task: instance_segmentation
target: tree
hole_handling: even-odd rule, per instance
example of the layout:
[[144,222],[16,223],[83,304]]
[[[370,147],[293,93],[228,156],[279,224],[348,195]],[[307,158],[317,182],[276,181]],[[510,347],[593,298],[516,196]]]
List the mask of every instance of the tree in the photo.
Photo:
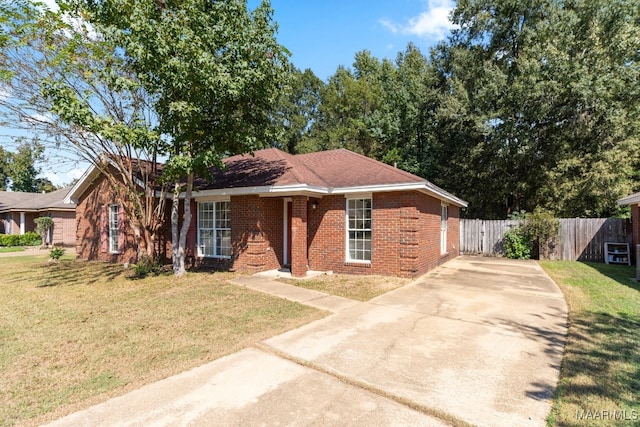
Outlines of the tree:
[[41,168],[37,167],[36,163],[44,159],[44,146],[36,141],[32,142],[24,141],[19,144],[15,153],[9,153],[7,168],[9,178],[11,182],[11,191],[22,192],[39,192],[39,179],[36,177],[41,173]]
[[[638,42],[634,33],[640,14],[637,1],[574,1],[534,0],[526,2],[511,0],[479,0],[459,2],[452,19],[459,27],[447,42],[439,47],[434,58],[443,86],[437,131],[440,139],[450,137],[438,163],[439,176],[452,180],[451,189],[470,201],[470,214],[491,218],[504,218],[509,212],[541,206],[559,215],[605,216],[616,212],[616,199],[630,191],[637,179],[639,145],[638,136],[638,109],[640,105],[637,81],[640,76]],[[456,175],[467,176],[466,183],[455,179]]]
[[[225,155],[250,152],[278,139],[273,116],[289,72],[286,50],[275,41],[276,26],[272,20],[273,10],[266,0],[250,13],[245,1],[184,0],[172,2],[142,2],[130,0],[103,1],[73,1],[91,22],[104,28],[108,38],[120,47],[142,81],[147,91],[154,96],[154,107],[158,114],[159,133],[169,135],[171,144],[165,173],[173,182],[172,225],[173,269],[177,276],[184,275],[186,235],[191,221],[190,204],[195,174],[207,178],[210,166],[223,167],[222,159]],[[179,230],[179,201],[184,194],[182,224]]]
[[46,246],[50,243],[47,238],[51,229],[53,225],[53,219],[48,216],[43,216],[35,219],[36,227],[36,232],[41,236],[42,244]]
[[8,168],[8,159],[11,153],[3,149],[0,145],[0,191],[6,191],[7,187],[9,175]]
[[283,134],[280,140],[276,141],[274,145],[290,153],[295,154],[301,151],[305,151],[304,147],[309,138],[312,127],[319,119],[319,110],[321,103],[321,92],[325,85],[309,68],[302,72],[296,69],[292,73],[288,92],[283,96],[276,112],[276,122],[283,127]]
[[[163,153],[166,145],[154,128],[155,119],[149,96],[115,45],[104,37],[100,29],[61,11],[53,12],[41,8],[28,1],[17,1],[10,4],[0,3],[0,78],[6,96],[0,97],[0,114],[6,125],[31,134],[44,145],[62,152],[72,153],[95,166],[109,182],[116,193],[116,201],[122,205],[137,238],[138,250],[153,256],[155,248],[155,237],[164,217],[164,196],[156,165],[157,156]],[[34,173],[28,173],[30,181],[18,173],[13,182],[24,182],[36,189],[38,185],[47,185],[46,181],[36,181]],[[25,148],[24,159],[30,158]]]

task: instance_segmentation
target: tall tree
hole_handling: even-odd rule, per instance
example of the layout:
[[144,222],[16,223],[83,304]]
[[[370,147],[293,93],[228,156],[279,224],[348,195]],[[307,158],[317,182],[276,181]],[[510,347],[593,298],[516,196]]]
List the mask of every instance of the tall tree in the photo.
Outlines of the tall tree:
[[8,168],[8,160],[11,153],[7,151],[2,147],[0,145],[0,191],[6,191],[7,187],[9,175]]
[[32,142],[24,141],[19,144],[15,153],[9,153],[7,168],[9,178],[11,182],[10,187],[12,191],[21,192],[39,192],[39,180],[37,177],[42,169],[35,164],[44,159],[44,146],[37,142]]
[[[250,13],[245,0],[187,0],[146,2],[127,0],[98,1],[78,0],[73,3],[85,12],[89,20],[107,29],[108,38],[117,44],[143,81],[146,88],[154,96],[160,132],[169,136],[171,141],[166,172],[173,180],[172,228],[173,260],[174,273],[179,276],[185,273],[186,236],[191,220],[190,204],[195,174],[206,177],[210,166],[223,167],[221,160],[225,155],[250,152],[279,139],[273,118],[280,94],[288,78],[287,52],[275,39],[276,26],[272,19],[273,10],[266,0]],[[184,210],[182,224],[179,230],[179,202],[183,195]]]
[[321,101],[321,94],[324,84],[310,69],[303,71],[295,69],[292,73],[288,92],[283,96],[276,112],[276,121],[283,127],[283,134],[280,140],[275,141],[274,145],[292,154],[305,151],[304,146],[309,137],[312,126],[318,121]]
[[[453,190],[470,200],[470,214],[486,217],[503,217],[512,211],[543,206],[560,215],[609,215],[616,210],[615,200],[631,190],[638,165],[638,85],[632,83],[640,77],[638,64],[639,44],[633,30],[638,24],[639,5],[637,1],[573,1],[531,0],[526,2],[511,0],[474,0],[459,2],[452,19],[459,27],[447,43],[438,49],[434,59],[443,83],[443,98],[439,113],[438,138],[451,138],[441,152],[445,156],[438,161],[441,177],[453,178]],[[456,173],[469,177],[474,186],[454,180]]]
[[[109,182],[116,193],[116,200],[126,210],[126,216],[136,235],[139,250],[153,257],[155,246],[155,237],[163,220],[164,197],[156,197],[155,190],[161,190],[155,168],[156,158],[164,149],[163,141],[154,129],[154,111],[150,109],[148,96],[114,44],[104,39],[99,28],[64,13],[45,10],[29,1],[0,3],[0,80],[3,85],[4,96],[0,97],[0,116],[6,125],[30,133],[43,144],[62,152],[70,152],[97,167]],[[27,178],[18,173],[13,180],[18,183],[36,179],[34,173],[27,173]],[[45,183],[37,181],[29,182],[30,187]]]

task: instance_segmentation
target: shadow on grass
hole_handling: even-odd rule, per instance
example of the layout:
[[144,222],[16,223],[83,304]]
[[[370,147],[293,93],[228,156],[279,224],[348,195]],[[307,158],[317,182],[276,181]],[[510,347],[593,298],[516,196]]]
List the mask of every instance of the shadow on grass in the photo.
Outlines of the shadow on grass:
[[[635,280],[635,267],[597,263],[580,263],[595,271],[575,280],[575,287],[582,289],[587,300],[576,299],[576,310],[572,309],[566,349],[562,363],[560,384],[556,398],[559,404],[555,407],[552,417],[556,426],[582,426],[589,422],[593,425],[640,425],[640,321],[639,298],[640,285]],[[579,413],[603,414],[603,411],[617,411],[618,419],[613,415],[591,420],[580,419]],[[602,282],[597,273],[614,281]]]
[[584,262],[583,264],[597,271],[601,274],[617,282],[621,285],[625,286],[640,292],[640,282],[635,280],[636,274],[636,266],[618,265],[606,264],[602,263]]
[[40,273],[38,287],[72,286],[75,285],[90,285],[100,282],[109,281],[124,274],[124,270],[122,265],[91,262],[79,262],[70,260],[67,260],[56,263],[50,263],[39,265]]
[[[568,346],[562,366],[562,375],[563,379],[561,389],[562,400],[586,411],[621,410],[640,410],[639,396],[640,395],[640,318],[627,316],[616,316],[604,313],[585,313],[572,317],[572,325],[568,337]],[[575,426],[583,425],[583,421],[576,419],[557,420],[559,425]]]

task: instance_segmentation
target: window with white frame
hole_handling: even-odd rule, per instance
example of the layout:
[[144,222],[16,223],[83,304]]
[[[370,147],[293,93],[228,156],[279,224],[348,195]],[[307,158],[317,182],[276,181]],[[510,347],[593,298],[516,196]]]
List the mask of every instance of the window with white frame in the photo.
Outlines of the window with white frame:
[[352,199],[347,199],[347,261],[354,262],[371,262],[372,232],[372,202],[371,198],[356,198]]
[[118,205],[109,205],[108,238],[109,252],[114,253],[118,253],[119,251],[119,209]]
[[441,253],[443,254],[447,252],[447,239],[448,217],[448,206],[442,204],[441,209]]
[[212,202],[202,202],[198,203],[198,255],[205,257],[216,257],[227,258],[231,256],[231,242],[230,201],[214,201]]

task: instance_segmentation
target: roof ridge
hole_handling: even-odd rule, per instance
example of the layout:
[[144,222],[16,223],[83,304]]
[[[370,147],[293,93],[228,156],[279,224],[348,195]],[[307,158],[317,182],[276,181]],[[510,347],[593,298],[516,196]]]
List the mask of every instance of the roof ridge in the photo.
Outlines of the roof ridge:
[[304,178],[301,173],[297,169],[295,164],[292,164],[291,159],[294,156],[289,153],[284,152],[284,151],[274,147],[270,148],[275,151],[278,155],[280,157],[286,162],[295,178],[299,183],[304,184],[305,182]]
[[419,179],[426,182],[430,182],[427,179],[398,168],[385,163],[348,149],[344,148],[343,147],[335,150],[342,150],[359,157],[365,160],[370,163],[375,163],[379,168],[381,164],[386,168],[395,172],[400,173],[406,176]]

